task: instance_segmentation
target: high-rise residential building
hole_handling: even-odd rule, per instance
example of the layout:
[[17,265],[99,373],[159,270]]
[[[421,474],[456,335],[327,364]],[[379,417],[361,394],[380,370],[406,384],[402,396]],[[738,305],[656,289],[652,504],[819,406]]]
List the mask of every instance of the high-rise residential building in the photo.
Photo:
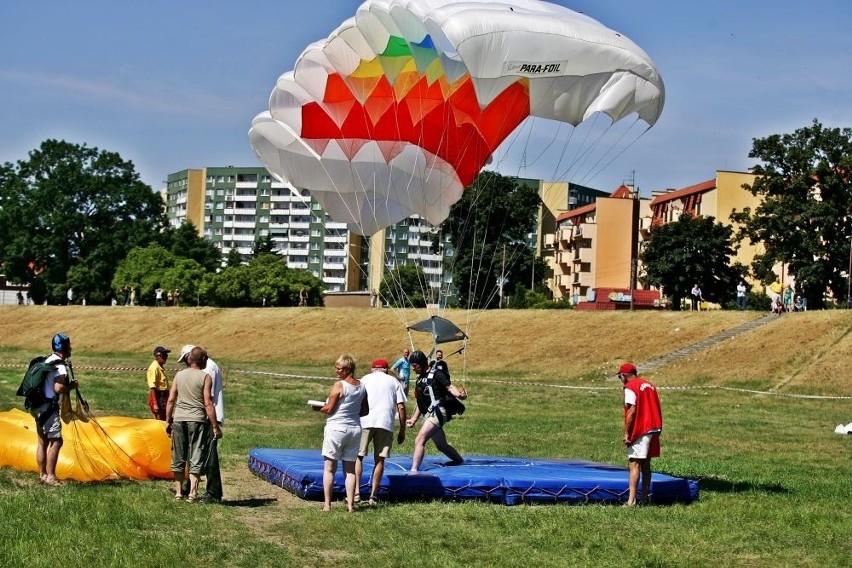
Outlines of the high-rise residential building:
[[[422,268],[427,281],[429,301],[440,306],[455,306],[457,294],[452,276],[455,251],[449,235],[415,215],[366,238],[350,232],[345,224],[333,222],[307,190],[296,191],[286,184],[276,180],[262,167],[228,167],[189,169],[167,175],[165,194],[169,221],[174,227],[190,220],[202,236],[210,240],[227,256],[233,249],[245,258],[251,255],[256,240],[269,236],[275,244],[275,251],[285,258],[289,267],[308,270],[325,282],[327,292],[349,292],[379,290],[382,279],[392,269],[409,264],[416,264]],[[554,234],[557,216],[563,211],[591,203],[606,193],[588,187],[560,182],[543,182],[533,179],[518,178],[518,182],[537,191],[542,200],[534,225],[530,229],[530,243],[549,264],[554,251],[544,246],[544,236]]]
[[235,250],[245,258],[252,254],[255,241],[269,236],[275,244],[276,252],[286,259],[287,267],[307,270],[325,282],[327,291],[363,290],[366,282],[360,261],[362,248],[361,238],[349,232],[346,225],[329,219],[320,205],[304,190],[298,193],[285,184],[273,179],[264,167],[233,167],[229,166],[185,170],[167,175],[166,198],[169,223],[176,226],[190,220],[202,236],[210,240],[226,255]]

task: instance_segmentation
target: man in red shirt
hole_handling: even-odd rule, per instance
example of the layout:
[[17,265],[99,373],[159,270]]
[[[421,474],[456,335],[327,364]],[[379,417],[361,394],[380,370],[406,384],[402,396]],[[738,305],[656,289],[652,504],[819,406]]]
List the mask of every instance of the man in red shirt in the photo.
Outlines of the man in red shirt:
[[618,375],[624,385],[624,442],[628,449],[629,491],[627,506],[636,506],[637,491],[641,472],[642,484],[642,503],[648,503],[651,483],[651,458],[660,456],[659,436],[662,429],[662,415],[656,387],[648,381],[638,376],[636,367],[631,363],[625,363],[620,366]]

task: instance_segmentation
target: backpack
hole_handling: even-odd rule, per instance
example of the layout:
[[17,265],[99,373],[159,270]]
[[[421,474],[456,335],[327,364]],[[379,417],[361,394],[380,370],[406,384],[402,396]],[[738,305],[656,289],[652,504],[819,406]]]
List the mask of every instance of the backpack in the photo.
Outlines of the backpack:
[[50,401],[45,397],[44,390],[44,382],[50,372],[54,370],[61,361],[57,360],[49,363],[45,362],[48,356],[39,356],[31,360],[21,384],[16,392],[17,396],[24,397],[24,407],[28,410],[33,410]]
[[427,386],[426,388],[431,400],[430,410],[434,407],[439,405],[442,406],[449,416],[462,415],[465,411],[465,405],[457,398],[447,390],[440,399],[436,400],[432,383],[436,368],[433,367],[429,372],[427,379]]

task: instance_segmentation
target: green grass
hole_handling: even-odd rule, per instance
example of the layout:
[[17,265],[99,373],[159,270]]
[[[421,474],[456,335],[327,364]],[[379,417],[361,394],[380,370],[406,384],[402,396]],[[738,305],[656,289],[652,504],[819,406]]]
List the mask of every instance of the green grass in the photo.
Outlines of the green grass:
[[[231,372],[226,375],[227,424],[221,449],[227,496],[242,495],[222,505],[191,505],[170,500],[168,481],[81,484],[72,482],[54,490],[39,486],[34,474],[0,468],[0,566],[43,567],[292,566],[348,565],[362,566],[844,566],[852,559],[852,484],[848,483],[852,437],[833,434],[834,425],[851,420],[849,401],[796,399],[701,388],[660,391],[666,421],[662,457],[654,461],[654,471],[700,480],[700,500],[694,504],[631,509],[598,505],[538,505],[509,507],[478,502],[420,502],[391,504],[349,515],[339,503],[331,514],[322,514],[320,503],[306,502],[246,474],[246,454],[254,447],[320,448],[323,419],[306,408],[306,398],[323,398],[332,384],[327,380],[286,378]],[[617,382],[599,383],[600,391],[492,384],[471,377],[467,384],[472,394],[466,414],[449,425],[448,439],[464,453],[575,458],[625,465],[624,450],[620,442],[620,392]],[[146,417],[144,372],[82,370],[86,366],[116,365],[147,366],[147,359],[118,354],[75,360],[82,389],[96,414]],[[24,369],[1,366],[0,371],[0,411],[21,406],[14,392]],[[323,376],[329,369],[268,363],[261,370]],[[21,352],[0,348],[0,364],[27,359]],[[249,363],[225,362],[226,369],[262,368]],[[411,452],[412,434],[399,452]]]

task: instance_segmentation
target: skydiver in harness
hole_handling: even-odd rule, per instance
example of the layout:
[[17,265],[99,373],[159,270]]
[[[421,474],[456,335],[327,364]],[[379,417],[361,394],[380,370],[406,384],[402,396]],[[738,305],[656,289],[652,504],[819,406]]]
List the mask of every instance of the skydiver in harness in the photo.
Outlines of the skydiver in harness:
[[407,427],[412,428],[417,422],[421,415],[424,416],[424,422],[415,440],[411,472],[417,472],[423,460],[426,442],[432,439],[437,449],[446,455],[451,460],[448,465],[460,465],[465,461],[457,450],[447,442],[443,427],[453,416],[464,412],[464,407],[458,400],[467,398],[467,392],[463,387],[459,389],[451,384],[449,376],[440,369],[430,369],[426,355],[421,351],[414,351],[409,358],[412,369],[417,375],[415,394],[417,406],[411,418],[406,421]]

